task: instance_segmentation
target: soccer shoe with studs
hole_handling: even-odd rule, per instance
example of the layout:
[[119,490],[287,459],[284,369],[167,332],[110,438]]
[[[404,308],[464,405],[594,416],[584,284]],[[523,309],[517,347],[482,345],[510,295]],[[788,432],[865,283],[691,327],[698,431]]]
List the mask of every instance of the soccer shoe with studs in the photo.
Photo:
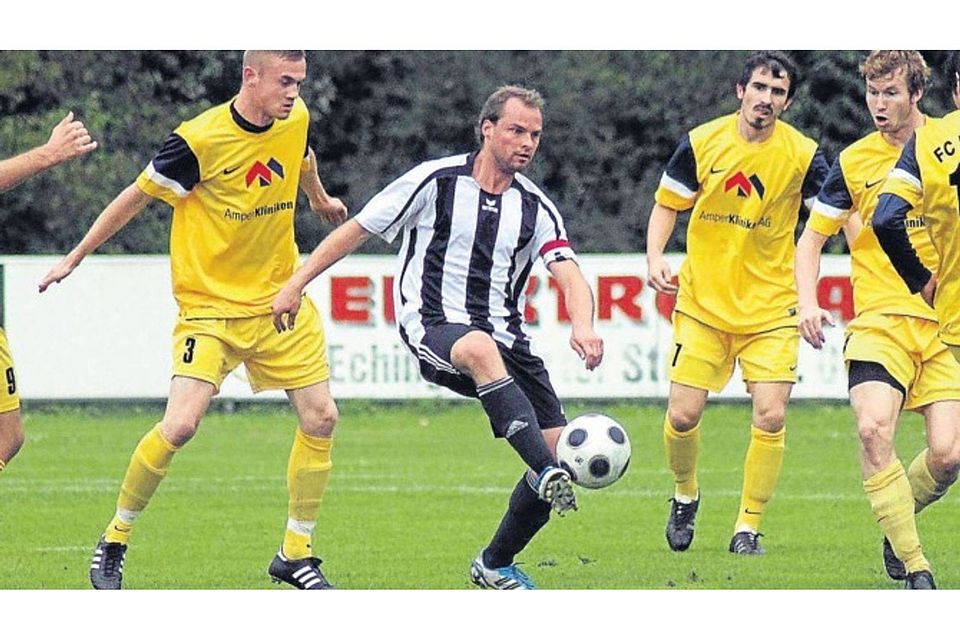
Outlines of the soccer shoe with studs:
[[896,555],[888,539],[884,537],[882,546],[883,552],[883,560],[885,569],[888,576],[894,580],[904,580],[907,576],[907,572],[904,564]]
[[553,510],[562,515],[571,510],[577,510],[577,505],[572,483],[569,473],[561,468],[549,466],[539,476],[536,481],[538,495],[540,499],[550,504]]
[[283,582],[302,590],[317,590],[334,589],[333,585],[329,583],[319,568],[322,560],[316,557],[312,557],[296,560],[287,559],[280,551],[273,559],[268,569],[268,573],[272,581],[279,584]]
[[470,578],[474,584],[484,589],[509,590],[535,590],[534,582],[515,564],[500,568],[492,569],[486,567],[483,560],[483,552],[472,562],[470,569]]
[[936,590],[937,588],[932,573],[926,570],[908,573],[905,579],[905,589],[910,590]]
[[119,543],[109,543],[101,536],[95,549],[90,567],[90,580],[93,587],[99,590],[117,590],[121,589],[123,573],[124,558],[127,550],[127,545]]
[[759,538],[764,535],[750,531],[742,531],[736,533],[731,540],[729,547],[729,552],[739,555],[750,555],[755,556],[764,555],[765,551],[759,542]]
[[700,501],[699,497],[688,504],[673,498],[669,499],[672,503],[665,533],[670,549],[674,551],[685,551],[691,545],[694,535],[695,521]]

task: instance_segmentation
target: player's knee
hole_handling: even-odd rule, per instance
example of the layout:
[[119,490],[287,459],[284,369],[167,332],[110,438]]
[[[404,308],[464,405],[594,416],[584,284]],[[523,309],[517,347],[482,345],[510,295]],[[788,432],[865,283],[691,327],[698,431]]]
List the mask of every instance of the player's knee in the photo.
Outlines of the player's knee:
[[957,475],[960,470],[960,450],[957,446],[943,447],[932,446],[929,451],[928,463],[934,476],[938,478],[951,478],[955,480]]
[[776,433],[780,431],[784,428],[786,413],[786,408],[781,406],[764,407],[755,408],[753,414],[753,422],[754,426],[763,431],[771,433]]
[[22,447],[25,441],[25,437],[21,419],[9,420],[4,426],[0,441],[3,446],[0,449],[0,457],[6,463],[13,459]]
[[161,427],[162,436],[174,447],[181,447],[191,440],[198,430],[200,422],[200,418],[182,417],[165,417]]
[[503,368],[502,362],[496,344],[490,336],[480,331],[473,331],[462,337],[456,342],[451,350],[451,358],[454,365],[475,377],[497,377],[496,372]]
[[857,420],[858,436],[861,442],[867,450],[878,449],[886,450],[892,448],[894,432],[892,425],[883,419],[868,415],[860,415]]
[[331,398],[328,401],[318,404],[300,412],[300,428],[306,434],[313,437],[328,437],[332,436],[335,426],[339,418],[339,412],[336,404]]
[[699,424],[702,413],[698,408],[678,406],[669,406],[667,413],[668,419],[672,427],[677,431],[682,433],[693,429]]

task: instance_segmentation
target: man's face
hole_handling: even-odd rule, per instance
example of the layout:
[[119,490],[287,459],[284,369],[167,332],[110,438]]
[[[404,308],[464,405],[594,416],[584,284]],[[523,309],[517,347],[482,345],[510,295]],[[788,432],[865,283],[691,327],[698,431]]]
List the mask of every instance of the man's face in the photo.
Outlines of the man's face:
[[901,67],[883,76],[866,80],[866,103],[877,129],[882,133],[893,134],[909,126],[911,114],[923,92],[914,95],[910,95],[905,69]]
[[274,56],[266,56],[257,67],[247,67],[245,71],[255,102],[268,118],[284,120],[290,116],[295,100],[299,94],[301,86],[306,77],[306,59],[289,60]]
[[787,97],[791,79],[784,73],[777,79],[767,67],[757,67],[752,73],[749,81],[746,86],[737,85],[737,96],[741,103],[741,116],[752,128],[760,130],[771,127],[791,102]]
[[484,147],[489,150],[501,171],[505,173],[514,173],[522,170],[530,164],[538,148],[543,128],[542,114],[538,108],[529,106],[519,99],[510,97],[504,105],[500,118],[496,123],[490,120],[485,121],[481,128],[484,140]]

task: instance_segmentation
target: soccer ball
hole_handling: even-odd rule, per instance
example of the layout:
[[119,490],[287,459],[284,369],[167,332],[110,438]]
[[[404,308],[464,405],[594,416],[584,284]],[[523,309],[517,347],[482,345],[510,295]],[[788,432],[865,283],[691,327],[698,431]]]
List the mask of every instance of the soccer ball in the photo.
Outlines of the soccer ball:
[[631,446],[625,430],[619,423],[607,416],[595,413],[582,415],[569,422],[562,432],[557,445],[557,454],[559,463],[570,475],[574,483],[582,487],[593,489],[603,488],[615,482],[626,472],[631,456]]

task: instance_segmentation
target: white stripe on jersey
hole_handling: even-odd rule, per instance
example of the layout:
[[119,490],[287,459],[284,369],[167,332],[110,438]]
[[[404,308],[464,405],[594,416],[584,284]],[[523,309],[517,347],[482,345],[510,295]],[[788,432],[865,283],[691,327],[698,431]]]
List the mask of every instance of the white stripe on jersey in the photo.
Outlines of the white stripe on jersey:
[[177,182],[163,175],[156,170],[153,162],[151,161],[145,170],[147,177],[154,183],[175,193],[179,198],[183,198],[187,196],[189,192],[185,189]]
[[909,172],[899,168],[894,168],[889,175],[888,179],[901,179],[911,184],[919,189],[923,188],[922,182],[915,176]]
[[423,336],[425,323],[441,322],[471,325],[486,331],[504,346],[513,347],[518,338],[528,342],[523,322],[524,292],[529,271],[543,248],[549,248],[542,257],[545,264],[558,259],[576,259],[555,206],[532,182],[518,174],[509,189],[501,195],[484,194],[472,176],[472,156],[461,155],[425,163],[404,174],[372,199],[354,219],[365,229],[390,241],[400,231],[403,238],[394,290],[398,321],[415,351]]
[[826,204],[817,198],[810,209],[812,213],[817,213],[825,217],[836,220],[841,218],[846,214],[848,210],[835,207]]
[[660,186],[663,187],[684,199],[690,199],[695,196],[695,192],[690,190],[687,186],[671,177],[667,173],[663,173],[660,182]]

